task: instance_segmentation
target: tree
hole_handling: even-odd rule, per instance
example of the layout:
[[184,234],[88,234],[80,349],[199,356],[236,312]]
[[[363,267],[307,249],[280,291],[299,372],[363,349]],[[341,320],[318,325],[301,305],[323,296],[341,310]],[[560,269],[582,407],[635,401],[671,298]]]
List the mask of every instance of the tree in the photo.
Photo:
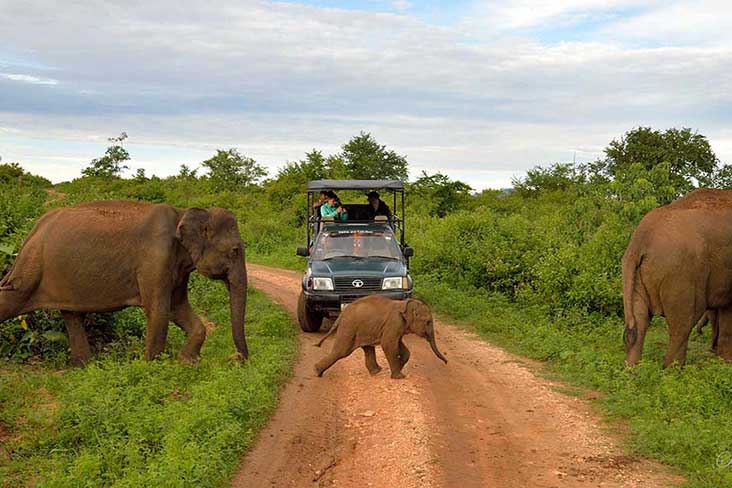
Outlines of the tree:
[[178,176],[179,178],[188,179],[193,179],[197,178],[197,175],[198,169],[193,169],[189,168],[186,164],[181,164],[180,166],[180,170]]
[[21,185],[25,185],[43,187],[49,187],[52,185],[50,181],[42,177],[26,172],[18,163],[12,162],[10,163],[0,163],[0,184],[7,184],[11,183]]
[[663,132],[646,127],[639,127],[628,132],[619,140],[613,140],[605,150],[608,172],[613,176],[637,163],[649,171],[659,164],[668,163],[675,186],[682,191],[687,191],[695,186],[710,184],[719,161],[706,138],[688,128],[678,129],[672,128]]
[[423,171],[422,176],[410,185],[410,189],[421,197],[420,207],[427,208],[427,213],[434,216],[443,217],[452,212],[465,207],[470,200],[471,187],[465,183],[457,180],[452,180],[447,176],[440,173],[429,175]]
[[276,179],[291,179],[300,182],[306,182],[312,180],[329,178],[329,171],[326,163],[326,159],[323,155],[321,151],[314,149],[305,154],[305,159],[295,162],[289,162],[282,168],[278,172]]
[[527,171],[526,177],[520,178],[514,178],[512,182],[513,186],[517,193],[523,196],[533,196],[540,192],[560,191],[564,192],[577,185],[583,183],[585,179],[581,169],[570,163],[558,163],[547,167],[537,166]]
[[129,154],[123,147],[123,141],[129,136],[123,131],[118,137],[109,138],[108,141],[113,143],[106,151],[104,156],[93,160],[88,167],[82,170],[82,175],[90,177],[115,178],[120,176],[122,171],[129,168],[122,163],[130,160]]
[[226,190],[233,190],[255,184],[262,178],[267,175],[266,169],[260,165],[252,158],[247,157],[239,153],[238,149],[233,148],[226,150],[217,150],[216,155],[209,159],[202,162],[201,165],[209,170],[208,177],[213,184],[215,190],[219,191]]
[[408,164],[406,158],[380,144],[368,133],[361,132],[342,147],[341,157],[350,177],[356,179],[393,179],[406,180],[408,176]]
[[144,182],[148,180],[145,173],[145,169],[143,168],[138,168],[136,171],[135,178],[133,178],[139,182]]

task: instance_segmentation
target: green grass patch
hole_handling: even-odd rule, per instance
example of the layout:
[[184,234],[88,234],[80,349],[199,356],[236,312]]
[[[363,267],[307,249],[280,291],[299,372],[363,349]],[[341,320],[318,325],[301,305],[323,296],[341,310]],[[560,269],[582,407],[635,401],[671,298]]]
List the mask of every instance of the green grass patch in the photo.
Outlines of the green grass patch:
[[155,362],[142,361],[143,343],[132,341],[109,352],[98,354],[85,369],[57,369],[47,365],[29,366],[10,362],[0,363],[0,486],[87,487],[107,486],[122,487],[216,487],[226,485],[238,465],[242,453],[247,450],[275,407],[280,386],[288,378],[296,352],[296,333],[286,312],[266,299],[261,293],[250,289],[247,317],[247,336],[252,357],[244,366],[229,360],[234,351],[229,324],[228,299],[225,288],[219,283],[195,276],[190,289],[194,307],[218,326],[204,344],[201,363],[192,368],[173,359],[183,343],[184,335],[171,325],[167,356]]
[[628,421],[631,433],[627,446],[632,452],[653,457],[681,469],[689,479],[688,486],[696,488],[732,486],[732,465],[728,466],[732,454],[732,374],[729,366],[708,352],[710,341],[708,328],[702,336],[692,333],[687,367],[663,370],[660,365],[669,338],[662,320],[655,320],[647,336],[644,360],[636,368],[628,369],[623,366],[624,354],[622,339],[623,323],[621,318],[572,312],[559,315],[549,313],[547,307],[515,303],[500,295],[469,288],[457,290],[424,276],[415,278],[418,295],[430,303],[435,311],[465,324],[483,338],[516,353],[546,362],[549,372],[570,383],[606,393],[597,401],[611,419]]
[[[254,252],[247,250],[247,258],[248,262],[269,266],[298,271],[304,271],[307,263],[307,258],[296,255],[297,244],[281,244],[275,252],[268,253]],[[303,236],[303,244],[305,239]]]

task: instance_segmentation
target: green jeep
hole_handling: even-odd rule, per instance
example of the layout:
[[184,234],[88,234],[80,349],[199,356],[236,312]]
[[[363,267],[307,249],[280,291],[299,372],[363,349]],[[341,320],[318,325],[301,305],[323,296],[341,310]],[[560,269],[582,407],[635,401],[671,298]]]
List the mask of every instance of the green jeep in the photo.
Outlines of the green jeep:
[[[408,273],[409,259],[413,254],[413,249],[405,244],[404,195],[403,182],[396,180],[315,180],[308,183],[308,208],[307,247],[298,247],[297,254],[308,258],[308,265],[302,280],[302,289],[298,304],[298,318],[301,329],[306,332],[318,332],[325,317],[333,319],[350,303],[363,296],[378,294],[400,300],[410,297],[412,293],[412,280]],[[369,204],[343,204],[349,215],[345,221],[322,218],[314,206],[321,191],[358,191],[362,195],[374,189],[391,195],[385,201],[392,204],[390,216],[369,217]]]

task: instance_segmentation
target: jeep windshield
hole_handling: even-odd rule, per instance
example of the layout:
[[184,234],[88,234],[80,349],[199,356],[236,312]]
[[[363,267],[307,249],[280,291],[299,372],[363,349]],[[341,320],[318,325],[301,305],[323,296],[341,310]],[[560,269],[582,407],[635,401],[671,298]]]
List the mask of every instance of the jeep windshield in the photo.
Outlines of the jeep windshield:
[[338,258],[380,258],[396,260],[401,259],[401,253],[394,235],[389,231],[356,230],[352,231],[344,230],[326,230],[320,233],[311,256],[312,260],[326,260]]

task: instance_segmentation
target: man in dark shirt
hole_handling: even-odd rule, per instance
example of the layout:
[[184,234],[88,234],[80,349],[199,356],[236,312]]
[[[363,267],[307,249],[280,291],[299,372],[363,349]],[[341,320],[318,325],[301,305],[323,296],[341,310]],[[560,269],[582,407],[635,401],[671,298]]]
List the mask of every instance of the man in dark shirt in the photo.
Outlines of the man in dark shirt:
[[389,219],[391,219],[391,212],[387,204],[380,199],[379,193],[375,191],[371,191],[367,196],[369,204],[367,215],[369,220],[374,220],[376,216],[385,216]]

